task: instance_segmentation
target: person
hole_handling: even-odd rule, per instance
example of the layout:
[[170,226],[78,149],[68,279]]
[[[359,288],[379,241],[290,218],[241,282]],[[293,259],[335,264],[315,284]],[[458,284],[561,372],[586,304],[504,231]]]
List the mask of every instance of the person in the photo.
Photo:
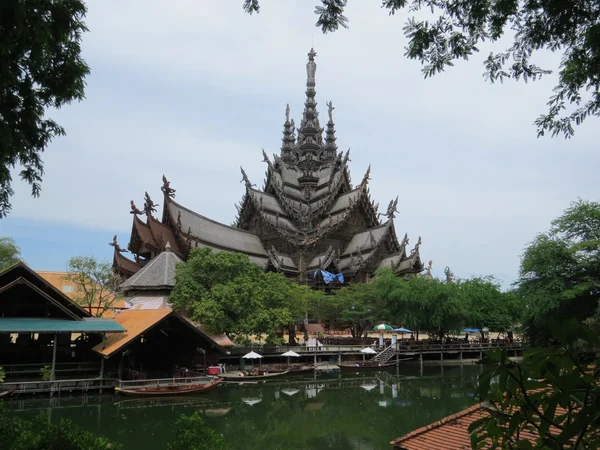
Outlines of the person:
[[467,332],[465,335],[464,341],[465,339],[465,342],[468,342],[469,340],[469,335]]

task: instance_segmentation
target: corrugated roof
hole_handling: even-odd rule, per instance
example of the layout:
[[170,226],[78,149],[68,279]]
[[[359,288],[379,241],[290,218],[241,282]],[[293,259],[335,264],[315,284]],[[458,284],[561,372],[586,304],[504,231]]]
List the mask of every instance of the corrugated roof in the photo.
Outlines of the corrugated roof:
[[160,288],[172,288],[175,284],[175,271],[177,263],[183,262],[176,254],[170,251],[170,246],[167,250],[161,253],[128,279],[120,285],[125,291],[139,289],[146,290]]
[[[51,285],[73,301],[81,297],[83,294],[78,286],[72,281],[66,279],[68,272],[38,271],[35,272]],[[124,300],[120,299],[110,300],[108,302],[111,308],[122,309],[128,307]],[[110,298],[114,299],[115,297],[112,293],[104,294],[109,296]]]
[[171,314],[173,310],[167,309],[155,309],[153,310],[129,310],[121,311],[114,319],[117,323],[121,325],[127,330],[125,333],[108,335],[104,343],[99,344],[92,349],[105,357],[109,357],[141,334],[161,321]]
[[61,333],[65,332],[72,333],[86,333],[99,332],[122,333],[126,331],[125,328],[113,320],[107,319],[101,319],[87,318],[84,320],[66,320],[38,318],[0,318],[0,333],[16,333],[20,332],[43,333]]

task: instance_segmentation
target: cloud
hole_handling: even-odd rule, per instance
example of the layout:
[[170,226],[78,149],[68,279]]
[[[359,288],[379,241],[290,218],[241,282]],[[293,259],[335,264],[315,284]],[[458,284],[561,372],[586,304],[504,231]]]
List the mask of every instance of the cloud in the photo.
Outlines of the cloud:
[[[243,196],[239,166],[243,166],[254,184],[261,186],[265,168],[260,149],[270,153],[279,151],[285,104],[290,103],[292,114],[299,123],[304,101],[306,55],[313,42],[317,53],[317,100],[323,118],[327,99],[333,101],[339,149],[351,148],[353,180],[359,181],[370,163],[372,167],[371,195],[384,208],[390,199],[400,195],[397,234],[408,231],[413,244],[421,234],[423,259],[433,259],[438,276],[447,264],[459,276],[494,273],[507,285],[516,275],[523,246],[577,197],[596,199],[595,172],[600,156],[596,148],[600,133],[592,118],[577,130],[575,139],[537,139],[533,122],[543,109],[556,79],[554,74],[538,82],[491,85],[484,81],[482,61],[490,50],[505,47],[483,45],[480,54],[431,79],[423,80],[420,64],[403,57],[406,41],[402,32],[406,15],[389,16],[376,1],[351,2],[347,11],[351,28],[323,36],[315,26],[312,2],[263,1],[260,15],[248,16],[242,11],[241,2],[147,1],[141,9],[138,1],[90,1],[87,22],[91,31],[84,36],[83,53],[92,70],[86,91],[86,100],[51,114],[67,131],[67,136],[55,139],[44,156],[46,171],[41,199],[30,199],[27,187],[17,181],[11,220],[35,219],[104,231],[108,236],[131,229],[130,199],[141,205],[145,190],[161,204],[160,177],[165,173],[177,191],[177,200],[204,215],[229,224],[236,214],[233,205]],[[555,69],[560,55],[542,53],[535,62]],[[95,247],[82,241],[81,254]]]

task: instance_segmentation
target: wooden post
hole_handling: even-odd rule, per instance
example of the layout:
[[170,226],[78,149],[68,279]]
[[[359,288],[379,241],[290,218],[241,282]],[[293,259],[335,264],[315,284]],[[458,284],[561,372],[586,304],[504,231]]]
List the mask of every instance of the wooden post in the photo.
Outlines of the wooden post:
[[443,351],[443,346],[440,352],[440,359],[441,357],[440,362],[442,366],[443,364],[444,358]]
[[420,365],[422,368],[423,364],[423,353],[421,352],[419,356],[420,356]]
[[100,394],[102,394],[103,381],[104,377],[104,367],[105,359],[102,355],[101,357],[101,361],[100,374]]
[[51,371],[51,376],[50,378],[53,382],[55,379],[56,357],[57,349],[57,341],[58,333],[54,333],[53,350],[52,362]]
[[462,366],[463,363],[463,353],[461,349],[460,354],[460,360]]

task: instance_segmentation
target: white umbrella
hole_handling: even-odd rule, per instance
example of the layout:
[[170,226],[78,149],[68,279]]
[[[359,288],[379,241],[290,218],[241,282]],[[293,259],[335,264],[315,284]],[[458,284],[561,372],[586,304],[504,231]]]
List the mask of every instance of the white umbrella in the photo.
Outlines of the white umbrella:
[[258,398],[247,398],[242,400],[248,405],[252,406],[255,404],[260,403],[262,400]]
[[280,355],[282,356],[286,356],[287,358],[288,366],[290,363],[290,357],[300,357],[301,355],[291,350],[290,350]]
[[378,386],[376,385],[363,385],[360,387],[366,390],[366,391],[370,391],[376,388]]
[[251,351],[243,356],[242,358],[247,359],[259,359],[259,366],[260,364],[260,360],[262,357],[261,355],[253,351]]
[[363,355],[363,361],[365,361],[365,355],[368,354],[376,354],[377,352],[373,349],[369,347],[367,347],[360,350]]

